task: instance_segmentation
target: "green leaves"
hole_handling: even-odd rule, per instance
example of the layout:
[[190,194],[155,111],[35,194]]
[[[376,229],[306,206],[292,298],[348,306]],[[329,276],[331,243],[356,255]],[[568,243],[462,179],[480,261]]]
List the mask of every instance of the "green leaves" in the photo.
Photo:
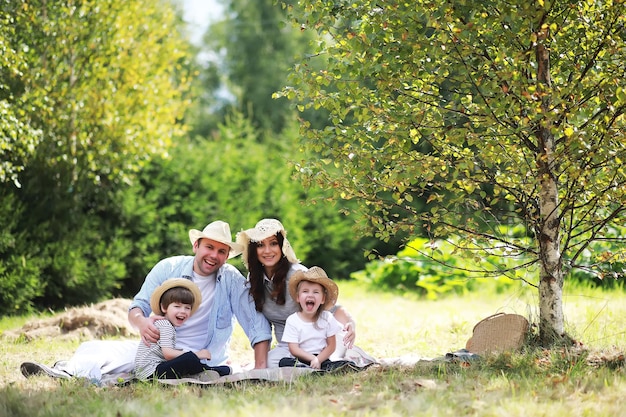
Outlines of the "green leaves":
[[[623,33],[625,20],[621,4],[592,1],[579,4],[568,2],[537,3],[496,1],[486,4],[414,2],[367,2],[338,6],[316,1],[304,1],[305,12],[292,18],[315,28],[324,40],[312,56],[323,57],[323,70],[313,73],[304,64],[295,67],[289,92],[300,104],[328,110],[332,127],[307,132],[306,148],[321,152],[324,159],[334,160],[340,171],[329,170],[318,160],[308,160],[306,172],[327,172],[318,178],[322,186],[335,190],[338,197],[360,201],[361,216],[375,227],[382,238],[405,232],[447,236],[474,234],[495,245],[510,241],[497,225],[523,224],[530,236],[545,226],[548,219],[538,211],[546,196],[540,193],[546,178],[553,178],[557,186],[551,199],[559,200],[559,239],[563,256],[573,262],[604,226],[624,222],[613,214],[626,204],[626,177],[618,161],[626,159],[624,101],[626,50]],[[543,49],[549,52],[549,60],[538,60]]]
[[19,78],[25,88],[22,92],[14,91],[15,104],[23,102],[24,115],[20,118],[32,128],[41,130],[47,139],[38,153],[38,164],[67,165],[68,172],[74,172],[66,180],[75,182],[77,177],[97,183],[112,181],[126,182],[152,155],[164,153],[173,137],[183,132],[175,122],[182,117],[187,103],[181,98],[187,83],[180,72],[185,52],[183,36],[171,30],[177,20],[173,9],[140,0],[122,3],[112,0],[82,2],[79,7],[62,1],[16,8],[14,42],[21,45],[27,53],[21,56],[31,69]]
[[[185,131],[181,121],[188,106],[187,42],[182,31],[182,22],[170,3],[141,0],[27,1],[4,2],[0,10],[0,195],[0,222],[5,226],[6,241],[28,241],[28,249],[20,244],[7,244],[0,253],[0,275],[14,288],[19,288],[24,297],[5,300],[8,309],[28,308],[36,296],[45,306],[58,306],[66,302],[87,302],[111,295],[127,275],[123,261],[133,243],[124,239],[117,192],[133,181],[137,172],[154,157],[166,155],[173,141]],[[14,287],[20,279],[24,285]]]
[[36,145],[41,141],[42,131],[35,126],[31,126],[29,121],[30,117],[26,110],[28,106],[20,97],[24,87],[20,80],[29,69],[27,61],[21,51],[28,49],[16,41],[16,31],[14,15],[15,5],[5,5],[0,11],[0,66],[1,70],[0,75],[0,184],[8,182],[19,188],[21,184],[18,176],[34,153]]

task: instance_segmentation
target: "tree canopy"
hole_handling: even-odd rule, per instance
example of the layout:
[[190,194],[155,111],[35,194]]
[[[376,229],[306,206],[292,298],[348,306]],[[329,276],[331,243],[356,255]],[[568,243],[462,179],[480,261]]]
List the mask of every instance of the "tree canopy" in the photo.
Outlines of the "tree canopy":
[[0,74],[0,141],[0,183],[11,182],[16,186],[20,186],[18,175],[23,169],[29,158],[34,152],[36,145],[41,141],[41,130],[31,125],[29,120],[25,118],[24,110],[25,104],[21,97],[22,89],[21,80],[29,66],[18,45],[15,45],[16,29],[14,15],[8,10],[0,10],[0,66],[3,70]]
[[[299,257],[306,265],[322,265],[330,275],[341,279],[364,265],[363,247],[374,247],[393,254],[398,250],[371,238],[355,239],[350,231],[355,219],[340,212],[337,206],[324,189],[306,188],[292,178],[293,166],[289,163],[298,153],[299,128],[292,105],[285,100],[277,106],[270,96],[284,81],[287,68],[308,32],[284,26],[285,12],[271,3],[232,2],[226,23],[206,38],[241,34],[209,44],[231,48],[224,66],[196,69],[207,53],[191,46],[184,32],[185,26],[175,0],[29,1],[0,1],[0,171],[0,309],[0,315],[52,309],[101,300],[113,296],[132,297],[152,266],[163,257],[190,253],[188,229],[201,228],[214,218],[229,221],[232,232],[251,227],[262,217],[275,217],[284,222]],[[226,113],[219,112],[218,81],[224,81],[244,99]]]
[[[215,103],[226,109],[233,105],[248,118],[253,121],[255,127],[278,134],[285,128],[290,128],[291,122],[295,117],[292,103],[285,99],[274,100],[271,95],[282,87],[296,56],[301,55],[306,49],[312,34],[289,25],[285,10],[277,5],[275,0],[230,0],[226,2],[224,19],[210,25],[205,35],[203,49],[207,50],[212,58],[203,74],[207,80],[205,87],[216,95],[224,95],[224,90],[228,90],[232,103]],[[221,83],[214,83],[216,73],[221,75]]]
[[6,311],[25,311],[37,295],[53,306],[61,300],[71,303],[82,300],[87,288],[94,298],[107,295],[126,276],[122,258],[129,251],[127,241],[120,239],[119,209],[113,193],[131,182],[136,172],[155,156],[165,156],[174,138],[185,132],[180,122],[189,103],[185,94],[189,80],[187,45],[180,14],[170,1],[66,0],[27,1],[3,1],[0,7],[0,111],[3,116],[0,122],[0,202],[0,222],[5,226],[0,234],[0,299]]
[[[477,274],[509,274],[535,283],[539,290],[540,336],[546,344],[565,337],[562,301],[563,278],[572,268],[584,268],[600,275],[616,272],[610,265],[625,260],[620,231],[625,226],[626,176],[622,161],[626,160],[625,118],[626,100],[626,16],[623,1],[588,0],[576,2],[558,0],[469,2],[386,1],[332,2],[304,0],[302,11],[294,9],[293,18],[296,25],[318,33],[315,49],[293,69],[292,82],[281,94],[297,101],[301,109],[314,108],[330,111],[332,125],[322,129],[303,128],[303,145],[314,157],[302,161],[300,171],[304,179],[335,190],[337,197],[358,200],[360,213],[384,240],[399,233],[447,239],[479,260],[495,252],[508,260],[505,264],[484,266]],[[511,233],[520,223],[524,233]],[[315,70],[321,59],[324,69]]]

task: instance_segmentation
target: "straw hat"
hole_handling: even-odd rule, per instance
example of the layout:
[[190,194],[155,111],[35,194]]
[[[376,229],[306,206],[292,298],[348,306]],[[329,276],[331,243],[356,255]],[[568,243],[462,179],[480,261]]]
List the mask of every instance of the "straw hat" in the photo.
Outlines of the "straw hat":
[[291,297],[297,302],[297,292],[298,284],[302,281],[308,281],[320,284],[326,289],[326,298],[325,302],[322,306],[323,310],[328,310],[334,306],[337,300],[339,290],[335,282],[330,279],[322,268],[314,266],[306,271],[299,270],[295,272],[291,278],[290,278],[288,286]]
[[275,219],[268,218],[258,221],[254,228],[239,232],[236,237],[236,241],[243,247],[242,261],[249,270],[248,261],[248,247],[250,242],[260,242],[268,237],[273,236],[279,233],[283,235],[282,254],[292,263],[299,263],[299,261],[294,252],[294,251],[286,237],[287,233],[281,222]]
[[181,278],[170,278],[165,281],[154,290],[151,296],[150,303],[153,312],[158,315],[162,315],[160,304],[161,298],[166,291],[175,287],[183,287],[188,289],[194,294],[194,302],[191,309],[191,316],[197,310],[202,300],[202,295],[198,286],[189,279]]
[[189,232],[189,236],[192,246],[199,238],[204,238],[216,241],[224,244],[230,246],[229,259],[237,256],[242,253],[243,248],[240,244],[232,242],[232,237],[229,225],[228,223],[221,221],[214,221],[206,226],[202,231],[191,229]]

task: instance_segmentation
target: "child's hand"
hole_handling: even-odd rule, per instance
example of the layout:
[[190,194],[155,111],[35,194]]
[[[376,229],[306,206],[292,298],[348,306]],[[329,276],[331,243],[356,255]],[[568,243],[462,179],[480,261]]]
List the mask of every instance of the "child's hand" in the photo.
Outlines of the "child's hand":
[[196,351],[196,356],[201,359],[205,359],[210,360],[211,358],[211,353],[207,349],[203,349],[197,352]]
[[321,367],[321,365],[319,360],[316,356],[310,363],[310,367],[314,369],[320,369]]

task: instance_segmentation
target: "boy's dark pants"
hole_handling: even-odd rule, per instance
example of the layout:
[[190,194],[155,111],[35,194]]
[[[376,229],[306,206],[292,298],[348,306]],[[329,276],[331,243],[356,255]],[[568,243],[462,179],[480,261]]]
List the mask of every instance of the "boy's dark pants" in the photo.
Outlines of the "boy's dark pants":
[[217,371],[220,375],[220,376],[229,375],[231,371],[229,366],[223,366],[211,367],[202,363],[195,353],[191,352],[185,352],[185,353],[171,360],[160,363],[156,368],[154,375],[156,378],[163,379],[175,379],[190,375],[197,374],[207,370]]

